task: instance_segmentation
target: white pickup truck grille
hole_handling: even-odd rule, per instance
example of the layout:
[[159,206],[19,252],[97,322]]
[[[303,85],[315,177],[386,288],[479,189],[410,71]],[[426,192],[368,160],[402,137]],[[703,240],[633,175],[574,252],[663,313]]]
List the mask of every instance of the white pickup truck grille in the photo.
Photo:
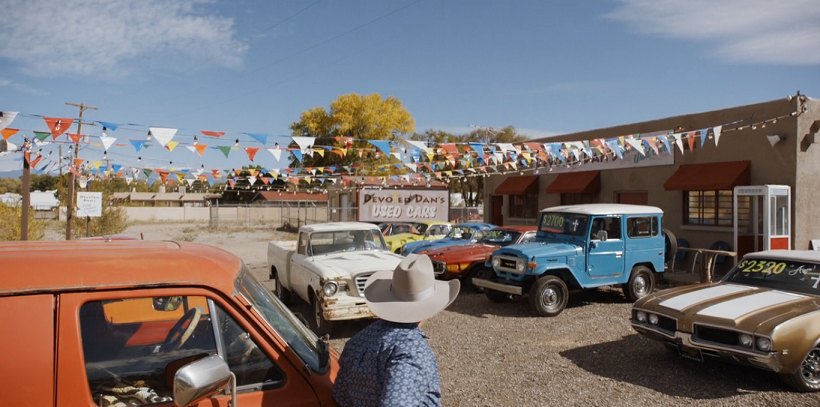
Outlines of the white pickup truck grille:
[[355,276],[354,280],[355,282],[356,290],[357,290],[356,294],[362,297],[364,296],[364,292],[365,286],[367,279],[374,273],[363,273]]

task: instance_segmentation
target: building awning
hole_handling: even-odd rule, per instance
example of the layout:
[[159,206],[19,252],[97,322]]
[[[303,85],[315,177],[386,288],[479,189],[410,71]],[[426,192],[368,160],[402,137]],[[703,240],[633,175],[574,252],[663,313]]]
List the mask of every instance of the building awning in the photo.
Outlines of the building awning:
[[594,193],[599,192],[601,188],[600,175],[600,171],[584,171],[580,172],[560,173],[553,182],[546,189],[546,193]]
[[732,162],[721,162],[701,164],[689,164],[681,165],[673,175],[668,178],[664,184],[665,190],[692,190],[696,191],[729,190],[738,185],[748,185],[752,182],[750,173],[751,161],[734,161]]
[[499,195],[523,195],[538,182],[538,176],[533,175],[531,176],[525,176],[509,177],[496,187],[494,194]]

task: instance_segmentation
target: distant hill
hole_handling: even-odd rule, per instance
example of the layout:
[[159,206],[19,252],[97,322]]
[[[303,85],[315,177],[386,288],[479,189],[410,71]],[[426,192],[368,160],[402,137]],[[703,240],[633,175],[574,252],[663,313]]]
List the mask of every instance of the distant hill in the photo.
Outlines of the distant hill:
[[20,178],[22,175],[22,170],[15,170],[17,171],[0,172],[0,178]]

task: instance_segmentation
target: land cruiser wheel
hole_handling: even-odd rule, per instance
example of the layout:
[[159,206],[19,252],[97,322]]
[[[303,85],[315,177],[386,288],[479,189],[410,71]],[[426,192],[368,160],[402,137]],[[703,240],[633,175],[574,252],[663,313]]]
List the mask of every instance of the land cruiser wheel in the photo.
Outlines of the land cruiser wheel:
[[808,353],[795,373],[791,375],[782,376],[783,380],[790,386],[798,391],[807,392],[813,392],[820,391],[820,346],[816,346]]
[[320,302],[315,296],[311,296],[311,300],[314,312],[314,318],[315,332],[318,336],[322,336],[326,334],[330,334],[332,327],[332,322],[327,320],[324,318]]
[[550,275],[539,278],[535,283],[530,290],[529,297],[530,304],[533,310],[540,316],[552,317],[560,314],[567,305],[569,294],[568,288],[562,279],[556,276]]
[[271,273],[271,277],[275,280],[274,292],[277,297],[280,301],[286,305],[290,305],[292,298],[292,293],[287,289],[283,287],[277,273],[275,271]]
[[654,275],[648,267],[644,266],[635,266],[632,271],[628,282],[623,287],[624,294],[628,301],[634,302],[652,292],[655,284]]

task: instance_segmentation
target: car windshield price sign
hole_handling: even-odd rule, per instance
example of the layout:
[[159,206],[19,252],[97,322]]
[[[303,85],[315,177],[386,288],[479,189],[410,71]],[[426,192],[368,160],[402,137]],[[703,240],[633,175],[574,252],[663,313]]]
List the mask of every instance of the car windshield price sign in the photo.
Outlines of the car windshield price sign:
[[77,217],[102,217],[102,192],[77,192]]

